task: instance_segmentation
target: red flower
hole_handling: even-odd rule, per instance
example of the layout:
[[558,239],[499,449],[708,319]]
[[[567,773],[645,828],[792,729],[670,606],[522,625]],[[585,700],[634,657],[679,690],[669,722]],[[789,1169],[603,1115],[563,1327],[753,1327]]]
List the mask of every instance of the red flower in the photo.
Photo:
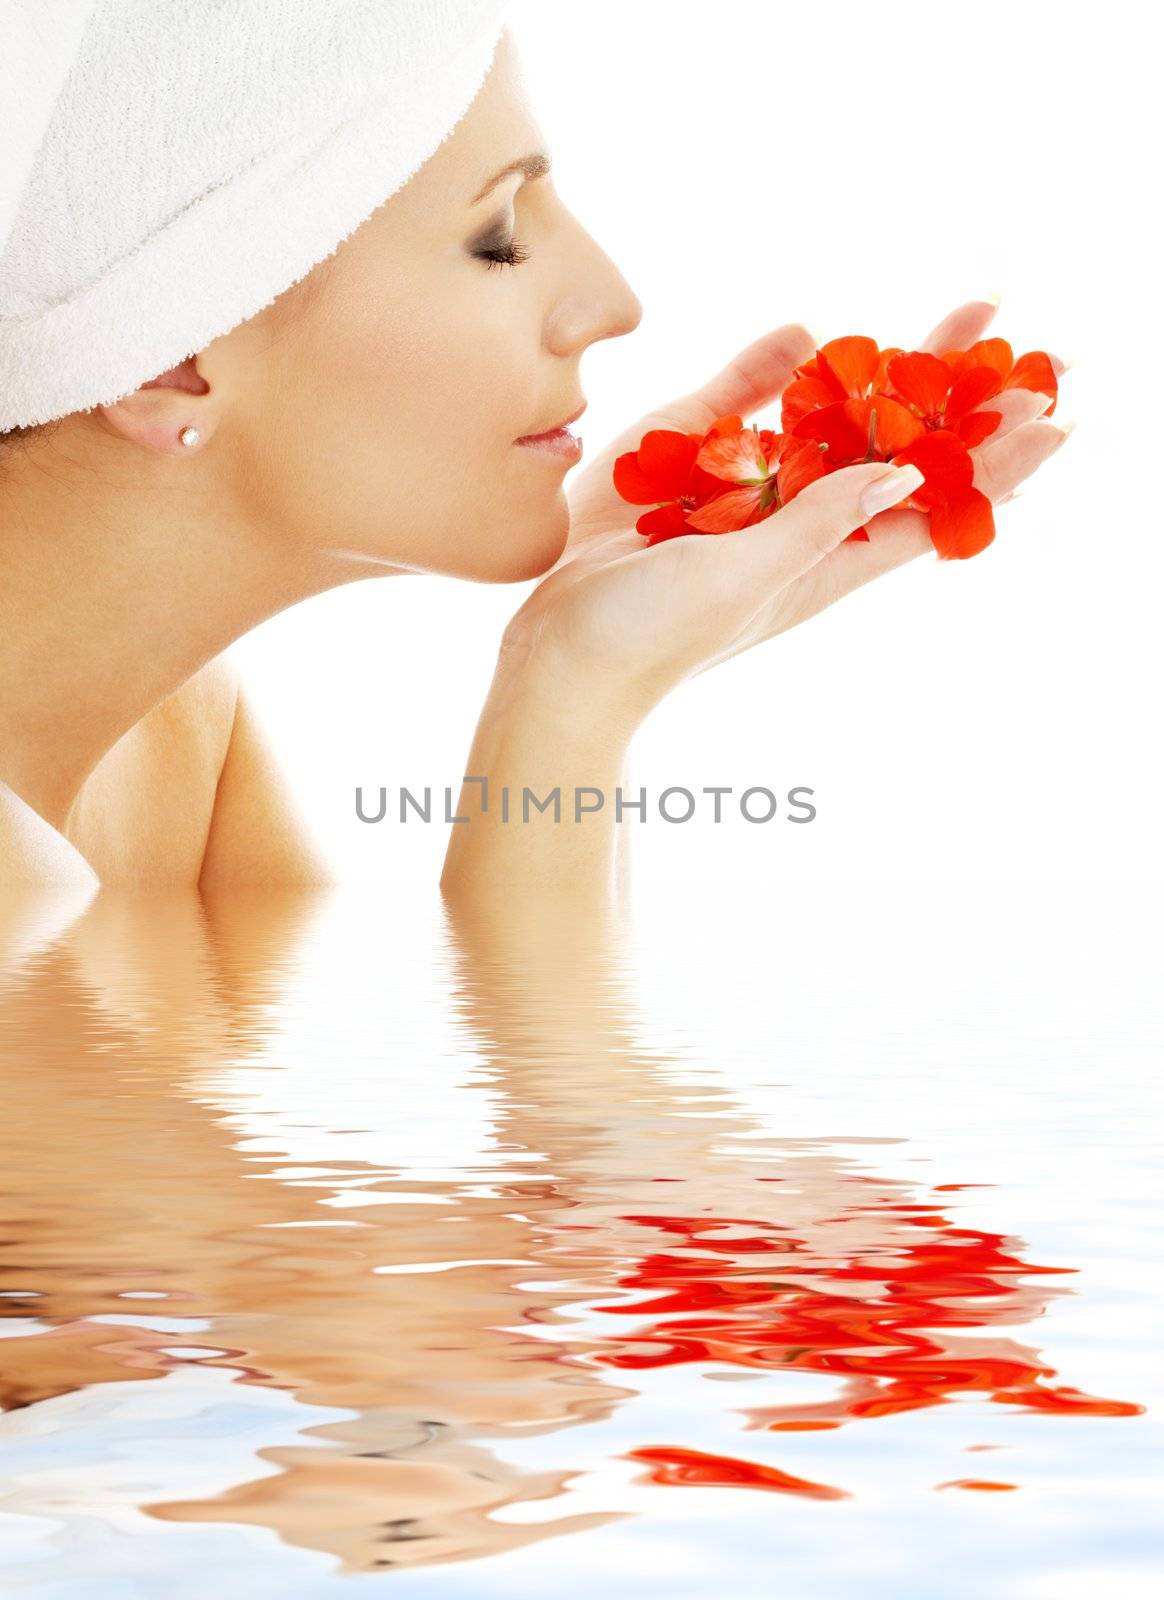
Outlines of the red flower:
[[942,359],[953,366],[955,373],[959,375],[973,365],[989,367],[996,372],[1000,380],[999,392],[1012,388],[1024,388],[1049,395],[1052,403],[1042,415],[1050,417],[1056,409],[1058,388],[1056,375],[1048,355],[1042,351],[1029,352],[1015,360],[1011,345],[1005,340],[997,337],[979,341],[966,352],[946,351]]
[[655,507],[638,518],[636,527],[652,545],[688,532],[713,534],[739,530],[769,516],[826,471],[820,447],[813,441],[792,439],[767,429],[745,428],[739,415],[718,417],[703,435],[669,430],[648,430],[636,451],[619,455],[614,464],[614,485],[628,503]]
[[[822,448],[826,472],[859,462],[896,460],[900,452],[924,434],[922,424],[904,407],[891,398],[880,395],[872,398],[851,398],[829,403],[817,411],[808,412],[795,427],[794,436],[813,440]],[[868,541],[868,530],[863,525],[846,536],[846,540]]]
[[[806,484],[826,473],[821,451],[813,441],[795,439],[768,429],[721,428],[703,444],[696,459],[697,465],[717,479],[735,483],[739,487],[718,493],[688,517],[688,526],[701,532],[714,533],[733,531],[760,521],[791,500]],[[734,417],[719,422],[739,422]]]
[[[978,409],[1006,388],[1025,387],[1051,395],[1054,410],[1058,383],[1046,353],[1034,351],[1015,362],[1010,345],[1002,339],[980,340],[967,351],[948,350],[940,357],[924,351],[880,350],[872,339],[849,335],[824,344],[810,361],[798,367],[782,398],[782,425],[796,436],[815,440],[824,446],[826,470],[832,471],[859,461],[882,460],[898,465],[916,464],[927,482],[902,504],[929,512],[931,537],[940,559],[963,559],[980,552],[994,539],[993,511],[989,499],[973,486],[973,464],[968,451],[988,438],[1001,420],[1001,412]],[[868,539],[864,527],[848,537]]]
[[887,371],[892,390],[928,430],[952,430],[969,449],[981,443],[994,431],[1001,419],[1001,412],[976,410],[983,402],[995,396],[1002,387],[1001,379],[993,366],[969,365],[958,371],[943,359],[924,351],[898,354],[889,361]]
[[[971,451],[997,429],[1002,413],[980,408],[1008,388],[1023,387],[1051,396],[1050,415],[1057,402],[1057,380],[1047,353],[1033,350],[1016,361],[1010,344],[999,338],[980,340],[967,351],[949,350],[939,355],[893,347],[882,349],[869,337],[851,335],[827,342],[799,367],[782,395],[781,432],[743,424],[737,415],[717,418],[704,435],[651,429],[636,451],[619,456],[614,467],[615,488],[631,504],[653,506],[635,524],[650,545],[688,532],[719,534],[747,527],[771,515],[815,478],[858,462],[873,461],[917,465],[927,481],[901,504],[929,513],[932,542],[941,559],[962,559],[982,551],[995,537],[991,501],[974,487]],[[864,526],[846,537],[868,540]]]
[[973,463],[963,440],[948,429],[923,434],[894,458],[894,465],[915,465],[927,480],[904,502],[930,514],[930,536],[940,559],[963,559],[978,553],[992,542],[995,533],[991,501],[973,486]]
[[613,469],[614,486],[622,498],[634,505],[649,505],[656,508],[641,515],[636,522],[637,531],[648,536],[648,546],[688,532],[688,514],[725,489],[722,481],[711,476],[695,462],[704,443],[723,430],[740,429],[743,419],[730,415],[716,420],[704,434],[657,429],[646,432],[637,450],[618,456]]
[[894,347],[881,352],[873,339],[862,336],[847,336],[830,341],[820,348],[810,360],[795,369],[794,381],[785,388],[782,397],[782,427],[791,432],[800,420],[809,413],[849,398],[864,399],[881,392],[885,386],[888,360],[901,352]]

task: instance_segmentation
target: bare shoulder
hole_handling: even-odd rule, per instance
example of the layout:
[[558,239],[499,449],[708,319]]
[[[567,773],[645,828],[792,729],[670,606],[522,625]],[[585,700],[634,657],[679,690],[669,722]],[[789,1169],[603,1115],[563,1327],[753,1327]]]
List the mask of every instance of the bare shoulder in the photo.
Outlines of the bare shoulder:
[[245,690],[237,683],[230,734],[220,772],[199,881],[202,891],[251,885],[277,886],[328,885],[334,881],[326,859],[312,835],[269,738]]
[[84,889],[95,888],[99,880],[92,866],[71,842],[54,828],[4,783],[0,781],[0,894],[9,895],[47,885]]
[[196,882],[218,779],[229,746],[238,690],[238,669],[227,654],[212,659],[137,722],[100,760],[87,779],[59,831],[8,786],[0,782],[0,888],[125,883],[158,885]]
[[108,751],[89,776],[60,833],[0,782],[0,888],[47,884],[223,887],[332,882],[331,874],[302,817],[271,745],[241,686],[237,666],[229,652],[212,659],[151,710]]
[[153,888],[196,885],[220,774],[230,741],[237,691],[237,669],[228,655],[213,658],[141,718],[104,756],[88,777],[62,831],[96,872],[102,884]]

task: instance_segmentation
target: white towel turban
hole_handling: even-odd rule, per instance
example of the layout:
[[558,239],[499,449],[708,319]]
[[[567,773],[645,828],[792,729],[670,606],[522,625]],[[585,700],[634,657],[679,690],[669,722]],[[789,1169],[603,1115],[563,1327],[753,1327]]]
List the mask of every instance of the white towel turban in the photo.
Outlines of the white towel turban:
[[495,53],[507,0],[0,0],[0,430],[41,423],[122,398],[255,314],[328,256],[435,152],[475,99]]

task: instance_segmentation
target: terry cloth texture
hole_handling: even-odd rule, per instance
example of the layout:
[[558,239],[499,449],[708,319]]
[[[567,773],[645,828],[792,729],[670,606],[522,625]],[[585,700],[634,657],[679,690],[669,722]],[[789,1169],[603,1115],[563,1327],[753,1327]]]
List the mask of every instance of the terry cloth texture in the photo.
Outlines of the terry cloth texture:
[[492,63],[508,0],[0,0],[0,431],[43,422],[123,398],[261,310],[326,257],[424,164],[468,111]]

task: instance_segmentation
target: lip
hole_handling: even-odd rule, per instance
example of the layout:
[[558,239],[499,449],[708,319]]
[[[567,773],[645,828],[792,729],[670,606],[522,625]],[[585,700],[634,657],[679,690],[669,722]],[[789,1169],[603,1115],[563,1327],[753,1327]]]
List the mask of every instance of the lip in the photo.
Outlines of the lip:
[[522,438],[514,442],[526,451],[539,453],[555,458],[561,462],[574,463],[581,459],[583,449],[582,440],[567,428],[563,427],[541,435]]
[[558,439],[571,424],[579,419],[588,406],[585,401],[574,413],[550,429],[540,433],[522,436],[514,442],[521,444],[537,444],[552,440]]

